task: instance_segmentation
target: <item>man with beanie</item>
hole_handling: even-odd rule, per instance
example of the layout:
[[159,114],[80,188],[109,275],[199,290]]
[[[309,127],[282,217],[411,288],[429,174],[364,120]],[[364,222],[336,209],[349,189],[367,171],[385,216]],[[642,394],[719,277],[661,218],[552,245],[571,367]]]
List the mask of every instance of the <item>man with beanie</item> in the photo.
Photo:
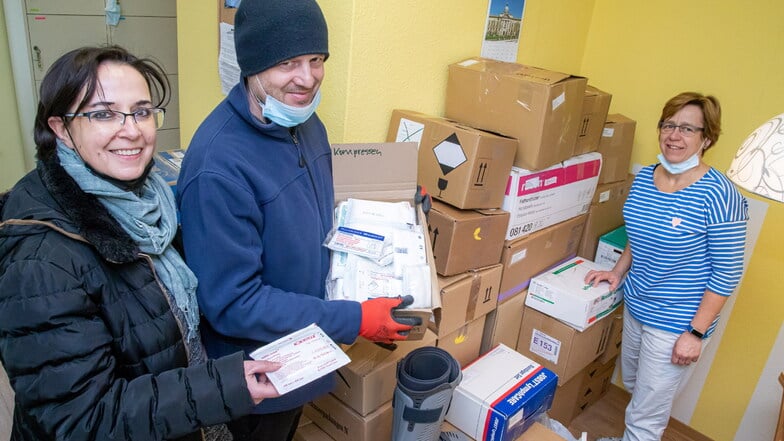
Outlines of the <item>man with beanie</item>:
[[[235,46],[242,79],[197,129],[185,156],[178,182],[178,204],[180,211],[186,260],[199,280],[197,295],[204,318],[201,327],[208,356],[216,357],[243,349],[246,353],[315,322],[337,343],[351,344],[359,335],[374,341],[388,342],[403,339],[411,326],[394,321],[392,309],[405,306],[404,300],[382,298],[362,302],[325,300],[325,285],[329,267],[329,251],[321,244],[332,227],[334,198],[330,147],[325,128],[314,111],[319,103],[324,64],[329,55],[327,25],[316,0],[242,0],[235,16]],[[292,440],[304,404],[331,390],[335,380],[331,374],[277,398],[264,400],[253,415],[233,421],[228,426],[237,440]]]

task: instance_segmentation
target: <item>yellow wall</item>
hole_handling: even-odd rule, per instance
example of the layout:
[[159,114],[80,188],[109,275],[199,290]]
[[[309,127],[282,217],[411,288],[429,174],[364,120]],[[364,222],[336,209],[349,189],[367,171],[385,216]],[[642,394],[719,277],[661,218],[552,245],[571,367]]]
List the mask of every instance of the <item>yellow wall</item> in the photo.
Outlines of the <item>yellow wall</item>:
[[[442,114],[448,64],[479,54],[487,1],[465,0],[401,0],[393,2],[358,0],[324,1],[319,2],[326,16],[330,33],[330,57],[326,65],[327,75],[322,89],[324,97],[318,112],[327,127],[332,142],[375,142],[384,141],[392,108],[408,108],[432,114]],[[181,137],[185,147],[202,118],[221,98],[217,77],[217,8],[214,4],[197,6],[191,2],[178,1],[178,12],[181,106]],[[549,1],[528,1],[519,57],[523,62],[568,72],[579,72],[594,1],[563,0]]]
[[4,191],[13,186],[16,181],[20,179],[25,172],[25,168],[19,118],[16,107],[16,96],[14,88],[3,5],[0,3],[0,104],[0,133],[2,133],[2,142],[0,142],[0,192]]
[[[737,148],[747,135],[767,119],[784,111],[784,83],[780,80],[784,67],[784,3],[779,0],[761,0],[740,3],[703,0],[688,1],[668,0],[649,2],[621,0],[597,0],[586,43],[581,72],[589,81],[613,94],[611,112],[622,113],[638,121],[633,162],[648,164],[655,162],[658,149],[655,127],[661,107],[666,99],[683,90],[695,90],[716,95],[721,100],[723,111],[723,134],[716,145],[705,154],[706,161],[720,170],[727,169]],[[784,223],[784,204],[771,203],[734,308],[690,424],[694,428],[717,440],[733,439],[782,323],[784,315],[784,296],[777,290],[784,265],[784,236],[778,231]]]

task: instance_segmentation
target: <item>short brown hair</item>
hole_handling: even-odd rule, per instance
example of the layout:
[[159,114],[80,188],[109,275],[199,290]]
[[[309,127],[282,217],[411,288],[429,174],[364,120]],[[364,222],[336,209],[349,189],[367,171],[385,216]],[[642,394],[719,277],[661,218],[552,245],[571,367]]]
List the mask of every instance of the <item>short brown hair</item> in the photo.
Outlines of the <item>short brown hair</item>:
[[704,149],[706,150],[716,144],[721,133],[721,107],[717,98],[710,95],[704,95],[697,92],[683,92],[668,100],[664,106],[659,120],[659,124],[667,120],[684,107],[688,105],[696,105],[702,110],[703,116],[703,128],[702,133],[704,138],[710,140],[710,144]]

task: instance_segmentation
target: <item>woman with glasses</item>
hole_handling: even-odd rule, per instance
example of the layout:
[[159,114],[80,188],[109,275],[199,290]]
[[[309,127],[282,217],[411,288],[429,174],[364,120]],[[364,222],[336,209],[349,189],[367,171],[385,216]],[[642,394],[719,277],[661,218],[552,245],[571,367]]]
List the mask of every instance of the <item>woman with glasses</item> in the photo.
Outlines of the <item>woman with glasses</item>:
[[659,440],[668,423],[674,399],[688,378],[716,327],[721,309],[739,282],[742,270],[747,218],[747,202],[724,175],[703,161],[704,152],[715,145],[719,137],[721,110],[717,98],[686,91],[670,99],[663,108],[658,125],[659,147],[659,163],[645,167],[637,174],[623,210],[629,242],[620,259],[611,271],[588,272],[586,283],[608,281],[613,289],[623,282],[625,306],[621,366],[624,385],[632,396],[625,415],[624,441]]
[[145,440],[202,439],[201,428],[247,415],[262,399],[279,395],[264,374],[280,366],[262,361],[243,361],[242,352],[211,361],[205,358],[198,331],[199,312],[195,296],[197,281],[172,245],[178,227],[173,194],[162,178],[151,172],[157,130],[162,125],[169,84],[157,63],[137,58],[120,47],[85,47],[67,53],[54,63],[42,81],[34,134],[37,147],[38,166],[0,198],[0,357],[16,394],[12,440],[131,439]]

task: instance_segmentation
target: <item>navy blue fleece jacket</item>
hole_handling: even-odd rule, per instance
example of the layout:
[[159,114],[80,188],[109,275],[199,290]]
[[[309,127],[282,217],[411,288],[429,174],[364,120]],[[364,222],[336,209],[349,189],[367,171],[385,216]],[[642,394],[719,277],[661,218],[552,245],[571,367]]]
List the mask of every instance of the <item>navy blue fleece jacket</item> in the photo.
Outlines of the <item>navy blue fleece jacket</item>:
[[[179,178],[177,200],[180,211],[186,260],[199,279],[198,300],[203,315],[202,332],[209,357],[216,357],[242,349],[248,353],[260,346],[313,323],[317,324],[337,343],[351,344],[358,335],[362,309],[357,302],[325,300],[325,282],[329,268],[329,252],[322,244],[332,226],[334,197],[330,146],[324,126],[315,114],[306,122],[292,129],[259,122],[250,112],[245,85],[241,81],[199,126],[186,153]],[[256,408],[256,413],[272,413],[297,407],[329,391],[334,385],[333,375],[329,375],[276,399],[266,399]]]

